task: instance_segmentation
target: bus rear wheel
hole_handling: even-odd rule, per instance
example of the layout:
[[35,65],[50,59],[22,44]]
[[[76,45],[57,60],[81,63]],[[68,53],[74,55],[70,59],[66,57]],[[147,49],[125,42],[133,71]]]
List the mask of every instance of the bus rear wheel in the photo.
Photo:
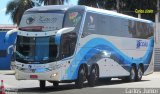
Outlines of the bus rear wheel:
[[91,69],[90,75],[88,81],[89,86],[93,87],[93,85],[94,87],[98,78],[98,68],[95,66],[94,65]]
[[141,66],[139,66],[137,72],[136,81],[140,81],[141,80],[143,75],[143,71]]
[[43,80],[40,80],[39,83],[41,89],[44,89],[46,84],[47,83]]
[[130,70],[130,77],[129,75],[128,79],[130,82],[134,82],[136,79],[136,69],[133,65]]
[[79,88],[83,88],[84,80],[85,82],[86,78],[85,67],[80,67],[78,74],[78,77],[76,81],[75,82],[76,87]]
[[112,78],[100,78],[99,81],[102,82],[110,82]]

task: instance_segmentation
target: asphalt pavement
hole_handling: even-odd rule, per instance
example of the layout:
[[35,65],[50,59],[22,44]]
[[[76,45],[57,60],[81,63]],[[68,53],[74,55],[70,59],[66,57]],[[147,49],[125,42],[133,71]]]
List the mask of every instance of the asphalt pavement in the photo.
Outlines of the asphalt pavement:
[[[84,88],[80,89],[75,88],[75,87],[74,83],[65,83],[59,84],[61,85],[57,87],[53,87],[52,83],[47,82],[47,85],[45,89],[40,89],[39,86],[39,82],[35,80],[25,80],[19,81],[15,79],[14,72],[7,73],[6,71],[6,74],[0,74],[0,80],[4,80],[4,85],[7,91],[8,88],[8,93],[6,94],[160,94],[160,72],[154,72],[154,73],[147,76],[143,76],[142,81],[136,82],[123,82],[122,80],[114,78],[111,82],[107,82],[103,81],[104,82],[100,82],[94,87],[89,87],[87,83],[84,86]],[[144,92],[144,90],[148,90],[150,92]],[[9,92],[9,91],[13,91],[14,92]]]

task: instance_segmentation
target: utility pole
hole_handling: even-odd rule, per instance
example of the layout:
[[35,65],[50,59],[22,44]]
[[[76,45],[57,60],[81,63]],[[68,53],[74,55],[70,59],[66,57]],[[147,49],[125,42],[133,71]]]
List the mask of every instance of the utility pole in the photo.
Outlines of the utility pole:
[[157,12],[155,16],[155,43],[158,43],[159,45],[159,0],[157,0]]
[[159,6],[159,2],[160,4],[159,0],[157,0],[157,15],[158,17],[157,22],[159,22],[159,9],[160,11]]
[[119,4],[119,0],[116,0],[116,6],[117,12],[120,12]]
[[138,14],[138,18],[141,18],[141,14],[139,12]]
[[[141,7],[142,5],[142,1],[140,1],[139,4],[139,9],[143,8]],[[138,18],[141,18],[141,13],[138,13]]]

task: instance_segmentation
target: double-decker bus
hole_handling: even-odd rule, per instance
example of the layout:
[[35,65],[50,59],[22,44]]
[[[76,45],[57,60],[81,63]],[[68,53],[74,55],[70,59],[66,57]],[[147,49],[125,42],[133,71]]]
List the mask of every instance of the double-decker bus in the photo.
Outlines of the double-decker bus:
[[64,82],[75,82],[77,87],[82,88],[85,81],[88,81],[89,86],[94,86],[97,80],[101,78],[107,78],[104,80],[109,81],[113,78],[120,78],[124,80],[131,81],[137,81],[141,80],[142,76],[149,74],[153,72],[153,59],[152,59],[154,44],[154,39],[153,34],[154,30],[153,26],[153,22],[146,20],[141,19],[110,11],[106,10],[100,9],[84,6],[73,6],[55,5],[53,6],[46,6],[33,8],[26,11],[23,16],[20,23],[16,44],[16,59],[15,66],[16,73],[15,75],[17,80],[39,80],[41,88],[44,88],[46,81],[52,82],[54,86],[58,86],[59,83]]

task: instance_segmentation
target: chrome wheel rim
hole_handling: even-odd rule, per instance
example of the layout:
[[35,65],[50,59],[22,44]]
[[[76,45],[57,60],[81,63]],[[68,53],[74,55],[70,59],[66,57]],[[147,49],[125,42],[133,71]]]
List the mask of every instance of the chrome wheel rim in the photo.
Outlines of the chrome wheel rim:
[[138,78],[141,78],[143,74],[142,70],[139,68],[138,71]]
[[132,67],[131,74],[131,79],[134,80],[135,78],[135,74],[136,76],[134,69]]

